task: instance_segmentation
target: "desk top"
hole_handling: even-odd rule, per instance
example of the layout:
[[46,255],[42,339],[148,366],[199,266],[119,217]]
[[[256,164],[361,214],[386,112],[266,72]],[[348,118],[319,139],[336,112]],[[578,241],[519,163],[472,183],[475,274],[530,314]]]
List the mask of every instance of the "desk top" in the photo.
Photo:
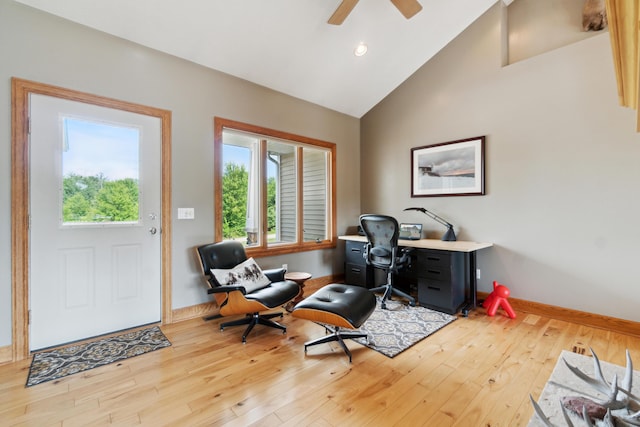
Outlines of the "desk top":
[[[443,241],[435,239],[421,239],[419,240],[399,240],[399,246],[429,249],[444,250],[458,252],[472,252],[493,246],[493,243],[488,243],[465,241]],[[366,236],[354,235],[345,235],[343,236],[339,236],[339,239],[344,240],[363,242],[367,242],[368,240]]]

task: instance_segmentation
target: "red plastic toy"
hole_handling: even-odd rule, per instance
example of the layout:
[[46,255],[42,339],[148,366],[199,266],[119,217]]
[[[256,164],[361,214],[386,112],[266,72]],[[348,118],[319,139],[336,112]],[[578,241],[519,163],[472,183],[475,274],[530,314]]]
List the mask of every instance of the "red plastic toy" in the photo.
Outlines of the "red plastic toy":
[[497,310],[500,305],[511,319],[516,318],[516,315],[512,308],[507,300],[510,294],[510,290],[505,286],[500,284],[494,280],[493,285],[494,290],[490,293],[482,305],[485,308],[487,308],[487,316],[494,316]]

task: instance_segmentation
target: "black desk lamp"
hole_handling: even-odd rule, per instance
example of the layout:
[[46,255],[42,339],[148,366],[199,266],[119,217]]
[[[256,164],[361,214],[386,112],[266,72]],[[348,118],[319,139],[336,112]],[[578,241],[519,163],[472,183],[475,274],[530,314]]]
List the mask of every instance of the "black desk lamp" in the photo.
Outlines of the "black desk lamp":
[[419,211],[425,214],[434,220],[447,227],[447,231],[444,234],[441,239],[443,241],[456,241],[456,236],[452,224],[449,223],[442,218],[435,214],[423,208],[417,207],[410,207],[403,210],[405,211],[414,210]]

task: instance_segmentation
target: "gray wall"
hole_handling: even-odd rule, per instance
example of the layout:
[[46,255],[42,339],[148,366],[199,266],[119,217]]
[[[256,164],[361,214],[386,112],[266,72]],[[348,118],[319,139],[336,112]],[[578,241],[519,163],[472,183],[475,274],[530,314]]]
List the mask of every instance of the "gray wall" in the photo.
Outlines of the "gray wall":
[[[514,297],[640,321],[638,281],[634,266],[638,253],[640,205],[636,192],[640,177],[640,135],[635,132],[635,112],[618,106],[608,33],[602,34],[501,68],[501,7],[495,6],[360,121],[214,71],[115,38],[5,0],[0,0],[0,133],[0,347],[11,343],[10,208],[10,78],[14,76],[170,110],[173,114],[173,309],[207,301],[192,250],[193,246],[213,239],[212,119],[215,115],[337,143],[338,147],[338,234],[344,233],[361,212],[389,213],[406,222],[423,222],[430,237],[437,237],[444,231],[440,225],[417,212],[401,212],[405,206],[424,206],[455,223],[460,239],[495,242],[495,247],[479,252],[480,290],[489,291],[493,279],[510,286]],[[487,196],[466,197],[410,198],[410,148],[479,135],[487,135],[486,170]],[[267,267],[288,263],[291,269],[302,269],[318,276],[342,272],[343,244],[336,249],[259,260]],[[175,220],[177,207],[195,207],[195,221]]]
[[[361,197],[363,211],[390,214],[405,222],[423,222],[431,237],[438,237],[445,229],[419,212],[402,212],[403,207],[421,206],[433,211],[457,226],[460,240],[491,241],[496,246],[479,252],[478,259],[482,274],[479,289],[489,292],[494,279],[510,287],[513,297],[640,322],[640,298],[638,272],[640,200],[637,195],[640,182],[640,134],[635,133],[635,111],[619,107],[608,32],[501,68],[501,9],[498,3],[361,120]],[[486,135],[486,196],[410,198],[410,148],[470,137]]]
[[[337,143],[338,211],[338,233],[344,233],[360,212],[359,186],[359,153],[359,120],[293,98],[244,81],[119,39],[6,0],[0,0],[0,114],[0,347],[11,344],[11,247],[10,208],[11,76],[165,109],[172,111],[173,236],[173,308],[187,307],[209,300],[200,278],[198,265],[193,255],[193,247],[213,240],[213,117],[218,116]],[[342,248],[320,251],[261,259],[260,263],[265,267],[278,266],[286,262],[291,270],[307,271],[318,277],[342,271]],[[195,207],[195,220],[177,220],[177,207]]]

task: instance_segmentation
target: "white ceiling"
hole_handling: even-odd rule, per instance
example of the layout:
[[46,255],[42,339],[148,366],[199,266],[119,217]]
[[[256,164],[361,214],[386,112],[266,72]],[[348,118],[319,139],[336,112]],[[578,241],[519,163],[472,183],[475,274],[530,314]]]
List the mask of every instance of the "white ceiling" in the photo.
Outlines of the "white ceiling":
[[[359,118],[379,102],[494,4],[498,0],[419,0],[424,9],[407,21],[389,0],[361,0],[341,26],[329,25],[327,21],[342,0],[45,0],[15,0],[22,3],[99,30],[238,77],[307,101]],[[364,57],[354,57],[353,50],[359,42],[365,42],[370,49]]]

